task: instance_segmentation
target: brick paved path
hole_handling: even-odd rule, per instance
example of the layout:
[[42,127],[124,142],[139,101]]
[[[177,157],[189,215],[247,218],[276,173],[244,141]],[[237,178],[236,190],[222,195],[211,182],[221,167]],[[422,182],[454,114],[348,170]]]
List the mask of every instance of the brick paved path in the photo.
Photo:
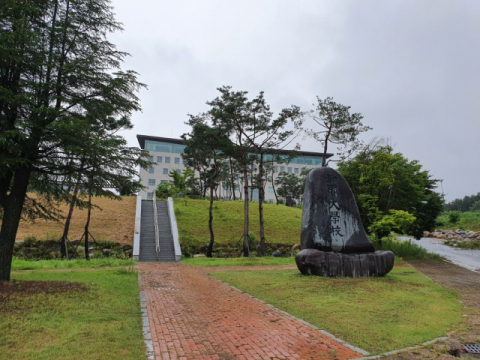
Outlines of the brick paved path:
[[339,359],[358,358],[363,356],[330,338],[290,317],[208,276],[208,269],[177,263],[141,263],[139,267],[143,281],[142,288],[145,293],[156,359],[318,359]]

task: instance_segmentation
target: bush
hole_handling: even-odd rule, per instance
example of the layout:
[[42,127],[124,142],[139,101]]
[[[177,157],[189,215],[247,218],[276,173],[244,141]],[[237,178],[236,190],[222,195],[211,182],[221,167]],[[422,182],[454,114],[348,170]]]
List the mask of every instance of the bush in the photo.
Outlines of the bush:
[[[442,258],[439,255],[430,253],[426,250],[415,243],[415,240],[404,241],[400,241],[394,236],[381,238],[382,250],[388,250],[393,252],[396,256],[401,257],[406,260],[417,260],[438,259]],[[375,241],[375,238],[371,239]]]
[[450,223],[455,224],[459,221],[460,217],[460,216],[459,212],[454,211],[450,211],[452,212],[449,212],[448,217]]
[[[25,241],[22,243],[15,243],[13,255],[19,259],[28,260],[48,260],[61,258],[60,247],[60,242],[57,240],[36,240],[35,237],[25,237]],[[93,249],[94,252],[93,257],[98,258],[106,258],[127,259],[132,257],[132,246],[128,245],[123,245],[119,243],[115,243],[108,241],[98,240]],[[77,254],[73,257],[84,258],[84,241],[80,242],[74,242],[68,246],[69,255],[74,254],[74,249],[76,248]]]

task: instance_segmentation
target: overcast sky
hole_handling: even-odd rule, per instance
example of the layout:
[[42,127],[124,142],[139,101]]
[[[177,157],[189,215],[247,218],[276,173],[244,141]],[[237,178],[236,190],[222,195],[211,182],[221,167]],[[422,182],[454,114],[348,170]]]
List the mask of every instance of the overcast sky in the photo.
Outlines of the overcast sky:
[[[397,150],[411,160],[417,159],[435,178],[442,179],[447,201],[480,192],[479,140],[480,84],[480,1],[442,1],[438,0],[422,1],[357,1],[207,0],[172,1],[156,0],[113,0],[117,20],[123,23],[125,30],[110,37],[120,50],[130,53],[123,68],[138,71],[140,81],[148,85],[148,89],[140,92],[143,112],[133,114],[134,130],[123,132],[130,145],[137,146],[136,133],[176,138],[190,129],[184,124],[188,114],[197,114],[207,110],[205,103],[218,95],[216,88],[230,84],[234,90],[245,90],[253,97],[263,90],[267,101],[275,112],[294,104],[309,111],[317,96],[324,98],[328,96],[364,115],[363,123],[374,128],[362,137],[367,141],[375,137],[390,137]],[[301,141],[303,151],[321,151],[320,146],[312,140]]]

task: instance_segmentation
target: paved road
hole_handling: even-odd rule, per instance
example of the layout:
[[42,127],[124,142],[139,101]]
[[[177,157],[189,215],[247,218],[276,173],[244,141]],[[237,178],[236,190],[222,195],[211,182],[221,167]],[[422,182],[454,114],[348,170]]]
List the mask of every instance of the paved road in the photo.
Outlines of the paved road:
[[[480,272],[480,250],[470,250],[454,248],[443,244],[442,239],[430,238],[423,238],[419,240],[413,239],[412,242],[424,248],[430,252],[435,253],[443,257],[449,261],[457,265],[472,271]],[[406,241],[410,240],[413,238],[407,237],[399,237],[399,240]]]

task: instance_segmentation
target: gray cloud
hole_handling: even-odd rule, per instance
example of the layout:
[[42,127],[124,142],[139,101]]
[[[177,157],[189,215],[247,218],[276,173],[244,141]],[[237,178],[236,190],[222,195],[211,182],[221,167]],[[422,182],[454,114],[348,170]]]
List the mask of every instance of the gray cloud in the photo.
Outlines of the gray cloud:
[[[295,103],[307,111],[317,96],[333,96],[336,101],[352,106],[352,111],[363,113],[364,123],[375,128],[363,137],[368,140],[375,136],[389,136],[396,145],[395,149],[411,159],[417,159],[436,178],[444,179],[443,186],[449,200],[478,192],[479,163],[477,154],[480,65],[480,3],[475,1],[300,1],[177,1],[173,2],[148,0],[135,1],[115,0],[113,4],[119,21],[124,23],[125,31],[110,38],[120,49],[130,53],[124,68],[136,70],[149,89],[141,92],[143,112],[134,114],[135,130],[124,133],[131,145],[136,145],[136,133],[177,137],[189,129],[183,124],[189,113],[195,114],[207,110],[205,102],[217,96],[216,87],[230,85],[239,90],[248,90],[252,96],[263,90],[274,112]],[[301,143],[304,150],[319,151],[317,143],[308,140]]]

